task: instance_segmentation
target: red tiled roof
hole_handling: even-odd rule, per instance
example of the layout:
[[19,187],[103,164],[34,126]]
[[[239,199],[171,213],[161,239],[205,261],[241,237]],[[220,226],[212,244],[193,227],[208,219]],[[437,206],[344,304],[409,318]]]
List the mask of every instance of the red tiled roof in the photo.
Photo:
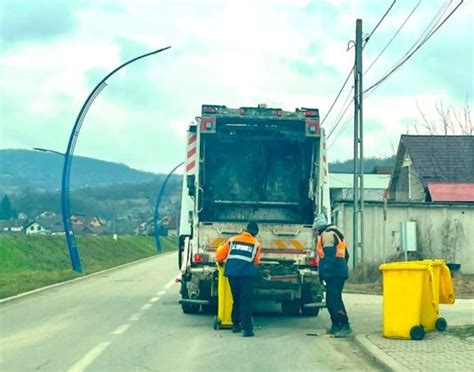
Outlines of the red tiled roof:
[[428,183],[428,189],[431,197],[431,201],[436,202],[474,202],[474,183]]

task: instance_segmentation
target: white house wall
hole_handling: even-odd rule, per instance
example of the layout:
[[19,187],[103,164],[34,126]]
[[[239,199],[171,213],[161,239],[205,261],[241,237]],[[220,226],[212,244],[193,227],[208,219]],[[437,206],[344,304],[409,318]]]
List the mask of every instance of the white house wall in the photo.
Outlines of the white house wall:
[[[413,221],[417,222],[417,242],[418,250],[423,252],[426,259],[430,257],[445,259],[443,252],[443,239],[442,232],[446,232],[447,220],[451,227],[451,231],[447,233],[450,241],[457,238],[457,249],[451,248],[450,253],[456,253],[456,263],[461,263],[461,272],[474,275],[474,205],[399,204],[391,203],[388,207],[385,241],[385,257],[391,256],[399,252],[400,242],[400,222]],[[364,247],[365,262],[379,263],[383,262],[384,232],[383,203],[367,203],[364,209],[364,228],[365,232]],[[334,210],[335,222],[344,232],[351,256],[351,262],[354,256],[352,246],[352,205],[348,203],[334,203]],[[458,226],[460,234],[454,234],[454,226]]]

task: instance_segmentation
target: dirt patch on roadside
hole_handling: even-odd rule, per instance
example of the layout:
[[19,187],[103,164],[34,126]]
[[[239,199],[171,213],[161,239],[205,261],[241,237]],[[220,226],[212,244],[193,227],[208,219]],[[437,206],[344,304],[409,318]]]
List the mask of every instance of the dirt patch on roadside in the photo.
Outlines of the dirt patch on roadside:
[[452,326],[448,327],[447,332],[450,334],[460,338],[464,340],[469,338],[469,340],[474,339],[474,324],[469,324],[471,325],[457,326]]

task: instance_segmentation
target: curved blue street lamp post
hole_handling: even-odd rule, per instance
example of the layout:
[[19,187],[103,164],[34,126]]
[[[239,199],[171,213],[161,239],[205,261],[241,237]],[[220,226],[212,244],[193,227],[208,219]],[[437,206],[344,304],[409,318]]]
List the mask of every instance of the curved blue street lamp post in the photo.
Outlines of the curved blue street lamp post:
[[184,164],[184,162],[181,162],[181,163],[171,170],[168,175],[167,175],[160,188],[158,196],[156,201],[154,217],[154,232],[157,251],[158,253],[162,253],[162,248],[160,238],[160,232],[158,228],[159,214],[159,209],[161,202],[161,200],[164,194],[168,181],[171,176],[178,168]]
[[71,133],[66,151],[64,155],[64,162],[62,178],[61,200],[62,218],[73,270],[82,274],[83,270],[81,260],[78,248],[72,228],[72,224],[70,220],[70,174],[73,154],[79,132],[87,112],[95,98],[97,97],[107,84],[105,83],[108,78],[124,67],[138,60],[161,52],[171,48],[170,46],[141,55],[126,62],[115,69],[106,76],[97,84],[83,104],[77,117]]

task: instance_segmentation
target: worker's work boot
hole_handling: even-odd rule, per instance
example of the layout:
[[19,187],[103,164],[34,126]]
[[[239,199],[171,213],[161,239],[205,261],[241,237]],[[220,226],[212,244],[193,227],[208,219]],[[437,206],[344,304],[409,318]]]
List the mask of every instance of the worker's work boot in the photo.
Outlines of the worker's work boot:
[[334,334],[334,337],[339,338],[343,338],[349,336],[352,332],[352,330],[348,322],[347,324],[343,324],[339,330]]
[[244,329],[242,335],[244,337],[253,337],[254,335],[254,334],[253,330]]
[[240,324],[238,322],[237,324],[233,324],[232,327],[232,333],[240,333],[242,330],[242,328]]
[[332,324],[331,327],[326,330],[326,334],[331,335],[335,335],[341,328],[341,326],[336,324]]

